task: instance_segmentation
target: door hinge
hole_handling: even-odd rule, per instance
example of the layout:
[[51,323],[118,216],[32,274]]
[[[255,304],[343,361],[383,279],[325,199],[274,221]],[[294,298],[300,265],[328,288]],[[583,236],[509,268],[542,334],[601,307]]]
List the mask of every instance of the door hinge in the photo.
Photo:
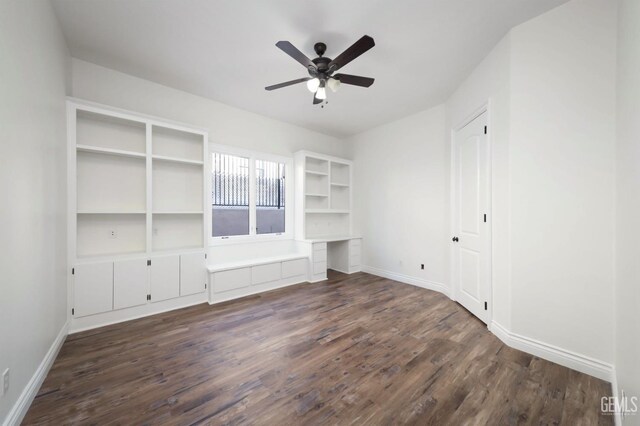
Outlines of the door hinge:
[[72,275],[76,274],[75,273],[75,268],[72,268]]
[[207,255],[205,252],[205,256],[204,254],[205,259],[207,259]]
[[484,221],[486,224],[487,220],[487,216],[488,215],[484,214]]
[[487,126],[484,126],[484,134],[487,134]]
[[151,266],[151,260],[147,260],[147,266]]
[[488,310],[488,305],[486,301],[484,303],[484,309],[487,310]]
[[205,289],[207,289],[207,283],[205,283],[204,286]]
[[74,315],[75,311],[74,307],[73,309],[72,307],[72,315]]

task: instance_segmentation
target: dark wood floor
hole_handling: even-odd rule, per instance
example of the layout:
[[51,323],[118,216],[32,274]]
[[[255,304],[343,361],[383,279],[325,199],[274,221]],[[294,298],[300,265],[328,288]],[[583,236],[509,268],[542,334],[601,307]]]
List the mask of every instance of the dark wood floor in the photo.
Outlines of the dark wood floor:
[[258,424],[263,425],[308,424],[564,424],[568,425],[613,424],[613,418],[599,414],[600,396],[610,395],[610,384],[505,346],[464,309],[441,294],[362,273],[352,275],[332,274],[330,281],[295,286],[215,306],[201,305],[69,336],[23,423],[28,424]]

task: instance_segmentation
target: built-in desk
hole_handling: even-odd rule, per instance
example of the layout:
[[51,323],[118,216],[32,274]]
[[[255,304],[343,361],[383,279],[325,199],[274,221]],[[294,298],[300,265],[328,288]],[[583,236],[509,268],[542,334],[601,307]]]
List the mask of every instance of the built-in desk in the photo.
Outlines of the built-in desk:
[[309,282],[315,282],[327,279],[327,269],[331,269],[348,274],[361,271],[361,254],[362,238],[359,236],[350,236],[339,235],[335,236],[329,236],[315,237],[301,241],[308,245],[311,262],[309,274],[310,275]]

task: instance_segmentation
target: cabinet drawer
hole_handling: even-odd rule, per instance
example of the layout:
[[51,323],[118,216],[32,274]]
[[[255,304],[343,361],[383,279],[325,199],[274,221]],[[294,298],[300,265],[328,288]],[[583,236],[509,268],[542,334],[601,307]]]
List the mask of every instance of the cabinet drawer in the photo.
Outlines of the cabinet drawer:
[[276,263],[261,265],[252,267],[251,276],[251,284],[253,285],[275,281],[279,280],[281,276],[281,262]]
[[319,243],[314,243],[313,246],[313,251],[322,251],[322,250],[326,251],[327,249],[327,244],[326,242],[323,242]]
[[361,261],[360,259],[360,255],[356,255],[358,256],[350,256],[350,261],[349,266],[352,267],[356,267],[360,266]]
[[213,288],[214,292],[222,292],[249,286],[251,283],[251,268],[238,268],[240,269],[235,269],[217,272],[213,274]]
[[319,250],[313,252],[312,261],[315,262],[326,262],[327,258],[327,250]]
[[282,278],[288,278],[301,275],[305,275],[307,272],[307,259],[298,259],[294,260],[282,262]]
[[351,239],[349,243],[351,248],[356,247],[360,247],[361,245],[361,239]]
[[313,265],[313,274],[318,274],[326,272],[327,268],[327,263],[325,262],[314,262]]

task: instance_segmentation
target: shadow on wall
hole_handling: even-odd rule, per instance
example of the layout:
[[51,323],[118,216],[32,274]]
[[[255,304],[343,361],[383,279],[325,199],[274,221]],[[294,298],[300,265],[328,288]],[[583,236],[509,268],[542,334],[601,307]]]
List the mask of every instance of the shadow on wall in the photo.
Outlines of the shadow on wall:
[[[249,209],[245,207],[222,207],[214,206],[212,210],[212,221],[213,237],[240,235],[249,235]],[[276,208],[262,208],[258,207],[256,211],[256,220],[257,234],[281,233],[285,232],[285,210]]]

